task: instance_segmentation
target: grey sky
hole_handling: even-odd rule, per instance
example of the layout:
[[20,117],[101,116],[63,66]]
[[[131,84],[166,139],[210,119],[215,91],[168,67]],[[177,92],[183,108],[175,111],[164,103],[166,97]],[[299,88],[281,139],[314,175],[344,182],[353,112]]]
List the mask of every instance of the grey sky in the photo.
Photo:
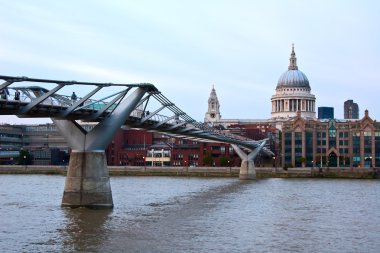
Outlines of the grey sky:
[[[343,101],[352,99],[359,104],[361,118],[364,114],[364,109],[369,109],[372,119],[380,119],[379,101],[380,65],[380,5],[378,1],[192,1],[70,1],[18,1],[0,0],[2,12],[0,16],[0,74],[52,79],[105,82],[150,82],[156,85],[162,93],[195,119],[202,121],[207,108],[207,100],[214,83],[221,106],[222,118],[266,119],[270,117],[271,106],[270,101],[280,75],[287,70],[292,43],[294,43],[299,69],[307,75],[318,106],[335,106],[335,117],[343,119]],[[2,116],[0,122],[25,122]]]

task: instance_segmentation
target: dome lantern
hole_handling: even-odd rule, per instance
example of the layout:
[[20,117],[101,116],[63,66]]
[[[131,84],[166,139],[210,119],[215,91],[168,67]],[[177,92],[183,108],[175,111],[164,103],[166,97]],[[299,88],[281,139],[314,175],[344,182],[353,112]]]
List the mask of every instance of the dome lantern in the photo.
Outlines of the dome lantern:
[[294,49],[294,44],[292,44],[292,51],[291,56],[289,60],[290,60],[290,64],[289,65],[288,70],[298,70],[298,67],[296,62],[297,60]]

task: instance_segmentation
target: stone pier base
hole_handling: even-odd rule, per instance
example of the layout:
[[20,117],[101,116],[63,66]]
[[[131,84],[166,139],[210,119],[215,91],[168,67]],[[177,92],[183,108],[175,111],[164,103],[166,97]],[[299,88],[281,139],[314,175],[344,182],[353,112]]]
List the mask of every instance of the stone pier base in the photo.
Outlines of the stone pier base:
[[241,164],[239,176],[240,181],[241,180],[249,180],[256,179],[256,171],[254,166],[254,162],[252,161],[243,160]]
[[113,208],[113,202],[109,176],[106,160],[105,151],[85,152],[72,151],[69,164],[61,206],[64,207],[71,207],[75,208],[78,207],[101,208]]

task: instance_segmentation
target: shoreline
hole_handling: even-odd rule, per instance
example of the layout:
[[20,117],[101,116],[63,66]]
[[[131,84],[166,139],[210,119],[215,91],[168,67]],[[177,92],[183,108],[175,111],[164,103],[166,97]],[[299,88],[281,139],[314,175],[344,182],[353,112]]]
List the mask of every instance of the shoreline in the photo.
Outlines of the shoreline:
[[[267,167],[256,167],[256,175],[257,179],[270,178],[325,178],[360,179],[379,179],[379,168],[322,168],[322,170],[319,168],[289,168],[285,170],[281,168]],[[174,176],[197,177],[238,177],[239,175],[240,167],[156,167],[130,166],[108,166],[109,174],[111,176]],[[58,175],[66,176],[68,166],[58,166],[20,165],[0,165],[0,174],[35,174]]]

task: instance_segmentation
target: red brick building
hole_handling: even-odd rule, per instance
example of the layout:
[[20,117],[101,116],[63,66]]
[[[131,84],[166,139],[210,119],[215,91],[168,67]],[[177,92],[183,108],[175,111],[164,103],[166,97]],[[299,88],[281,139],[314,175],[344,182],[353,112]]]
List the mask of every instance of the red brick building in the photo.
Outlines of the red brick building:
[[[149,132],[144,130],[124,129],[122,128],[117,131],[111,143],[106,150],[108,164],[116,166],[118,165],[133,166],[186,166],[192,167],[201,166],[240,166],[240,159],[229,144],[223,143],[202,142],[186,139],[175,138],[156,132]],[[267,125],[231,125],[226,131],[253,139],[258,140],[266,138],[270,139],[268,146],[273,151],[278,150],[278,132],[274,127]],[[272,166],[273,162],[272,157],[267,157],[259,156],[256,160],[257,166],[267,165]]]

